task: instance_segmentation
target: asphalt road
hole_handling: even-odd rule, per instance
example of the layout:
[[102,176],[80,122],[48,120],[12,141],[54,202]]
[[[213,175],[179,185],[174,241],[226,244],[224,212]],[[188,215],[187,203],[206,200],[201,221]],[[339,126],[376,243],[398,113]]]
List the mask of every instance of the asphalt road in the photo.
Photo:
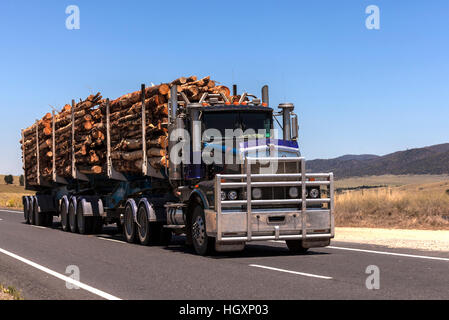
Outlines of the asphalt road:
[[[23,214],[0,210],[0,283],[13,286],[21,291],[25,299],[167,299],[266,299],[270,300],[285,299],[449,299],[449,254],[422,252],[414,250],[394,250],[381,247],[333,242],[331,247],[311,250],[307,255],[291,255],[282,242],[265,242],[249,244],[244,252],[206,257],[198,257],[182,245],[182,239],[176,239],[169,247],[146,247],[124,243],[120,235],[115,235],[115,227],[105,228],[105,234],[85,236],[63,232],[55,221],[53,229],[24,225]],[[378,267],[380,289],[370,291],[366,285],[368,265]],[[66,273],[68,266],[76,266],[79,270],[79,282],[70,283],[83,285],[81,289],[68,289],[65,277],[69,277],[72,273]]]

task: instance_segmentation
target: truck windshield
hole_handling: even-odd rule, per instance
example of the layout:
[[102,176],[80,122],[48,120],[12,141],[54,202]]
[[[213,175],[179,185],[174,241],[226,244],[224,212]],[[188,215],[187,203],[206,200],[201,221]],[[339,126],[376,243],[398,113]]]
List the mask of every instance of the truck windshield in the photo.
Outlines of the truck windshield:
[[226,134],[226,129],[236,130],[241,129],[247,135],[246,131],[252,129],[257,135],[259,130],[265,130],[265,137],[269,137],[270,132],[272,125],[272,117],[271,112],[255,112],[235,111],[231,112],[227,111],[219,112],[213,111],[215,112],[203,112],[203,130],[214,129],[218,130],[224,138]]

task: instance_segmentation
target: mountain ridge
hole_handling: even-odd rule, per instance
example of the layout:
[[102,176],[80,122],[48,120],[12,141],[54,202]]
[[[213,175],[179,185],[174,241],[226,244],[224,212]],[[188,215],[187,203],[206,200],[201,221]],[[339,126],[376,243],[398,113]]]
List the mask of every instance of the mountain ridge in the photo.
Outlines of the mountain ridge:
[[368,154],[358,155],[346,155],[332,159],[319,159],[307,161],[307,172],[333,172],[337,178],[343,178],[391,174],[395,175],[418,174],[449,174],[449,143],[436,145],[399,151],[382,156]]

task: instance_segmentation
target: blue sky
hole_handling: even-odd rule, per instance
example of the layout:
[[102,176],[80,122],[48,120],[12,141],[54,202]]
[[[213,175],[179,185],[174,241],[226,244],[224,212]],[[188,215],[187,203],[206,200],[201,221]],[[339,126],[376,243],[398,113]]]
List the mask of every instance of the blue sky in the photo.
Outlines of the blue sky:
[[[210,76],[226,85],[238,84],[240,89],[258,94],[264,84],[270,85],[272,107],[282,102],[293,102],[300,117],[300,144],[304,155],[309,159],[334,157],[350,153],[366,153],[385,154],[404,149],[448,142],[449,96],[449,4],[448,0],[416,1],[347,0],[285,1],[136,1],[94,1],[72,0],[39,1],[1,0],[0,5],[0,107],[1,111],[0,173],[21,173],[19,140],[20,130],[51,110],[50,105],[60,108],[73,98],[78,99],[98,91],[110,99],[139,89],[141,83],[149,84],[169,81],[181,75]],[[380,8],[381,30],[368,30],[365,26],[365,7],[373,4]],[[81,13],[81,29],[68,31],[65,27],[67,5],[78,5]]]

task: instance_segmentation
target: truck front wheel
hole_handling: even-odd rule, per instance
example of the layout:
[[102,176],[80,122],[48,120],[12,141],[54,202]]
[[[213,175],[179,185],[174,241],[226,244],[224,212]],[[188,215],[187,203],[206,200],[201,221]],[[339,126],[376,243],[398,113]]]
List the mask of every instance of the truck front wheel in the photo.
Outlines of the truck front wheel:
[[302,245],[302,241],[300,240],[286,240],[286,242],[287,246],[290,251],[291,252],[297,254],[303,254],[307,253],[308,249],[309,248],[304,248]]
[[191,232],[192,236],[192,240],[195,251],[198,255],[204,256],[213,253],[215,248],[215,238],[208,237],[206,231],[206,222],[205,217],[204,210],[201,205],[196,205],[193,210],[192,215]]

